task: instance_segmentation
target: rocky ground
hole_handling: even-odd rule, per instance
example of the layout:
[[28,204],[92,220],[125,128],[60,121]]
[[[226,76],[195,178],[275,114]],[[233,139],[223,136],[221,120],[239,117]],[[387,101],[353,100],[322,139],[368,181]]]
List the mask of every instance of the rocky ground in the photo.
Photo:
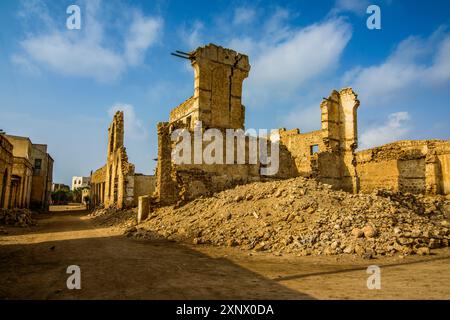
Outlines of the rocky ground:
[[[253,252],[234,247],[207,245],[195,245],[190,242],[179,242],[163,240],[142,240],[123,236],[123,227],[115,227],[133,222],[132,211],[116,212],[88,218],[84,206],[54,206],[51,213],[35,215],[37,225],[28,228],[5,226],[8,231],[7,235],[0,235],[0,299],[114,299],[182,299],[247,299],[254,300],[283,299],[450,299],[448,266],[450,259],[450,248],[432,249],[433,255],[427,256],[412,255],[403,257],[397,255],[380,257],[375,260],[366,260],[356,255],[344,254],[339,255],[297,256],[293,254],[274,255],[269,251]],[[68,265],[78,265],[81,269],[81,290],[67,289]],[[367,268],[375,264],[381,268],[381,290],[369,290],[367,286],[368,277]],[[99,221],[113,226],[98,226]],[[120,215],[129,217],[124,219],[118,219]]]
[[212,197],[198,199],[178,208],[165,207],[155,210],[145,222],[135,226],[136,209],[122,211],[99,209],[93,213],[101,224],[120,226],[128,236],[145,239],[164,238],[196,244],[207,244],[236,247],[248,250],[271,252],[277,255],[288,253],[299,255],[321,255],[354,254],[366,258],[384,255],[409,255],[414,254],[425,255],[430,254],[430,250],[442,247],[448,247],[450,238],[450,201],[446,198],[397,193],[381,190],[368,194],[351,194],[341,191],[332,190],[331,186],[319,183],[312,179],[297,178],[281,181],[249,184],[219,193]]
[[[25,209],[0,209],[0,225],[9,225],[14,226],[25,227],[30,226],[34,224],[32,217],[32,211]],[[5,232],[3,228],[0,228],[0,232]]]

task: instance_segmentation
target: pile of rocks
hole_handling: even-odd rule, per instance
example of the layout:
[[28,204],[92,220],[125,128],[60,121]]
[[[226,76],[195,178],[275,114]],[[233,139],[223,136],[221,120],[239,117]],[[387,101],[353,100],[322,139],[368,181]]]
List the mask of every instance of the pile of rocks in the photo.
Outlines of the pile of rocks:
[[448,246],[450,239],[450,201],[442,197],[427,197],[418,195],[395,193],[382,190],[376,191],[371,194],[351,194],[341,191],[332,190],[331,186],[319,183],[312,179],[297,178],[287,180],[244,185],[219,193],[212,197],[197,199],[179,208],[167,207],[161,208],[152,213],[149,218],[136,228],[130,229],[126,232],[139,238],[155,238],[155,234],[170,239],[181,241],[189,241],[195,244],[208,244],[239,247],[245,249],[272,252],[276,254],[289,253],[301,255],[314,255],[355,254],[368,258],[379,255],[390,255],[429,254],[431,249]]
[[26,209],[0,209],[0,224],[17,226],[24,227],[30,226],[34,224],[34,223],[32,219],[32,213],[30,210]]
[[116,208],[110,207],[112,208],[98,208],[92,211],[88,216],[92,218],[100,225],[109,226],[115,226],[125,228],[135,225],[135,218],[137,214],[137,208],[133,208],[122,210]]

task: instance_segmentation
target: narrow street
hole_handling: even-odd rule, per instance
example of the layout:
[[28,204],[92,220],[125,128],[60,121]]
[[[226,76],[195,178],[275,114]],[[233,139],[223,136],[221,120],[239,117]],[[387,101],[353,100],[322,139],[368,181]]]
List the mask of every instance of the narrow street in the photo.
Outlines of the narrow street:
[[[14,235],[1,236],[0,245],[0,299],[195,299],[258,298],[301,299],[307,296],[284,287],[276,282],[270,281],[225,259],[215,259],[181,245],[167,241],[146,242],[129,239],[110,228],[98,228],[86,217],[87,211],[68,211],[54,213],[38,221],[38,226],[31,231],[24,229]],[[66,281],[69,276],[66,272],[68,265],[78,265],[81,269],[81,290],[67,290]]]
[[[450,259],[450,250],[440,250],[438,255],[426,257],[413,256],[402,259],[397,257],[369,260],[348,256],[338,257],[306,257],[286,256],[278,257],[268,254],[243,252],[234,248],[220,248],[208,246],[194,246],[167,241],[136,240],[124,237],[121,231],[112,227],[98,227],[82,208],[75,207],[40,216],[37,226],[29,228],[8,228],[8,234],[0,236],[0,299],[293,299],[336,298],[351,299],[404,298],[408,299],[423,298],[450,299],[448,264]],[[367,278],[366,267],[375,264],[382,268],[382,290],[368,290],[366,284]],[[81,269],[81,290],[69,290],[65,284],[69,275],[66,271],[69,265],[78,265]]]

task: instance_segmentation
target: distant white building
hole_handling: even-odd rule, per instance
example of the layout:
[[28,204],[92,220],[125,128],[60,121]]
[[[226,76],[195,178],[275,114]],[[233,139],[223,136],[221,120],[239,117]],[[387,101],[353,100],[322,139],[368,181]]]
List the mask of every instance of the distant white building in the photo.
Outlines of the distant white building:
[[81,188],[88,187],[90,182],[90,177],[83,177],[73,176],[72,181],[71,189],[72,191],[78,188]]

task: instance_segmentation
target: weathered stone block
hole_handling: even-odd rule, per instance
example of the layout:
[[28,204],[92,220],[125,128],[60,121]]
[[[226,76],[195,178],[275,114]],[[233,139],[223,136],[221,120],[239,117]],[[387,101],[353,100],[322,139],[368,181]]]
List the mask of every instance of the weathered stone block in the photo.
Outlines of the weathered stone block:
[[137,223],[140,223],[148,217],[150,209],[149,196],[140,196],[138,200],[138,206]]

